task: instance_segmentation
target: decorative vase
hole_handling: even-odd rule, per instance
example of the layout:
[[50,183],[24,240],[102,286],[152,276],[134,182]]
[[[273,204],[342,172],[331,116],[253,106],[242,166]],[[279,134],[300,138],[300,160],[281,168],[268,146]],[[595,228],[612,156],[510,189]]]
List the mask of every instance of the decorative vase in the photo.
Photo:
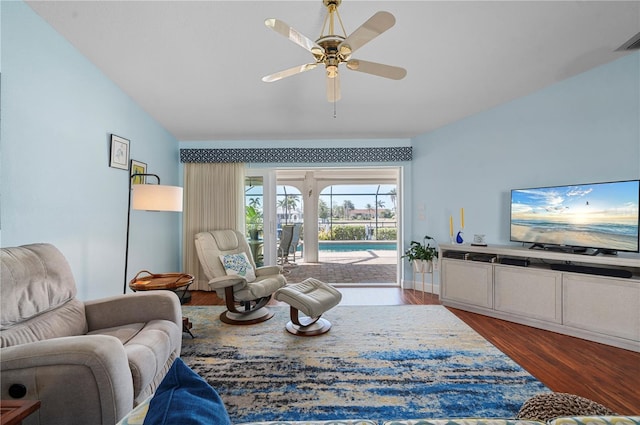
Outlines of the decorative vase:
[[461,231],[460,230],[457,234],[456,239],[456,243],[461,244],[464,242],[463,237],[463,232]]

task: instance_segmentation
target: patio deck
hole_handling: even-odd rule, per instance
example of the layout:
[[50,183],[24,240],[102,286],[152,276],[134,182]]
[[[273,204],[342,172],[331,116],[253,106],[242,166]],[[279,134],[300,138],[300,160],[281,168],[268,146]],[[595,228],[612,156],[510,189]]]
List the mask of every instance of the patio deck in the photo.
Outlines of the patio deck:
[[318,263],[305,263],[302,259],[297,259],[295,264],[285,265],[286,278],[289,283],[298,283],[309,277],[313,277],[327,283],[344,286],[348,285],[357,286],[399,286],[397,275],[397,250],[363,250],[357,251],[331,252],[320,251]]

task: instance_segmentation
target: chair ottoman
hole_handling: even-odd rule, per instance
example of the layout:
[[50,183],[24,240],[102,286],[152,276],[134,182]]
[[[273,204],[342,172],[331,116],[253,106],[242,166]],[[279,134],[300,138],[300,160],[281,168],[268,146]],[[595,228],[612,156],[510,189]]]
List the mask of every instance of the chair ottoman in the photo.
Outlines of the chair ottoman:
[[[313,278],[308,278],[302,282],[284,287],[275,292],[274,297],[277,301],[282,301],[290,305],[290,316],[291,320],[287,323],[286,328],[289,333],[300,336],[313,336],[323,334],[329,331],[331,327],[331,323],[320,316],[341,302],[342,294],[330,285]],[[302,318],[298,315],[300,311],[307,316]]]

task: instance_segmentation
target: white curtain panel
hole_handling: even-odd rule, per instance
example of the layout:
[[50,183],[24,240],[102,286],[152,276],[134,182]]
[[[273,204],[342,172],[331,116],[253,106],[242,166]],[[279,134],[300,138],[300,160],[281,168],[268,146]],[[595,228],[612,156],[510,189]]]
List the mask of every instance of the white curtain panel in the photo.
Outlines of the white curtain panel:
[[209,290],[208,281],[202,270],[196,253],[194,239],[198,232],[222,229],[233,229],[244,233],[244,193],[245,165],[241,163],[185,163],[184,176],[183,245],[183,270],[196,278],[190,289],[197,290]]

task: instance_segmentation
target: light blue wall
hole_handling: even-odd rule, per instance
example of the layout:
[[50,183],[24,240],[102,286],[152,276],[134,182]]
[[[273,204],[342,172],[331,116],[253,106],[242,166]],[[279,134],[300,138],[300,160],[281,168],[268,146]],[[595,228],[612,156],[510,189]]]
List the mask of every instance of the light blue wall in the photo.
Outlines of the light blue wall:
[[[108,167],[110,133],[131,139],[132,158],[149,164],[149,171],[160,175],[164,184],[181,184],[183,167],[178,163],[178,142],[21,1],[0,2],[2,84],[0,146],[1,217],[0,245],[7,246],[44,241],[55,243],[69,259],[83,300],[122,292],[127,204],[127,172]],[[489,243],[508,243],[509,192],[511,188],[640,178],[640,56],[638,52],[538,92],[411,140],[289,141],[204,142],[180,143],[180,147],[313,147],[414,146],[414,161],[405,165],[404,242],[430,234],[440,242],[448,241],[448,217],[453,214],[459,227],[459,208],[465,207],[467,240],[475,233],[485,233]],[[181,214],[132,212],[132,229],[129,279],[141,268],[157,272],[179,271]]]
[[[458,209],[465,208],[465,241],[470,241],[474,233],[485,234],[489,244],[509,244],[510,189],[517,188],[634,179],[640,178],[640,53],[635,53],[501,106],[416,138],[413,142],[414,154],[412,203],[414,237],[420,237],[426,233],[435,236],[439,242],[449,242],[449,216],[453,215],[457,228],[460,222]],[[419,205],[425,205],[425,220],[419,220],[415,213]]]
[[[1,243],[3,247],[38,242],[54,243],[69,260],[78,286],[80,299],[90,299],[122,293],[128,193],[128,171],[108,167],[110,134],[113,133],[131,140],[131,158],[147,163],[149,172],[160,175],[163,184],[178,184],[178,142],[71,45],[21,1],[2,1],[2,30],[1,169]],[[179,251],[180,214],[134,211],[132,215],[129,278],[142,268],[158,273],[180,270]]]

